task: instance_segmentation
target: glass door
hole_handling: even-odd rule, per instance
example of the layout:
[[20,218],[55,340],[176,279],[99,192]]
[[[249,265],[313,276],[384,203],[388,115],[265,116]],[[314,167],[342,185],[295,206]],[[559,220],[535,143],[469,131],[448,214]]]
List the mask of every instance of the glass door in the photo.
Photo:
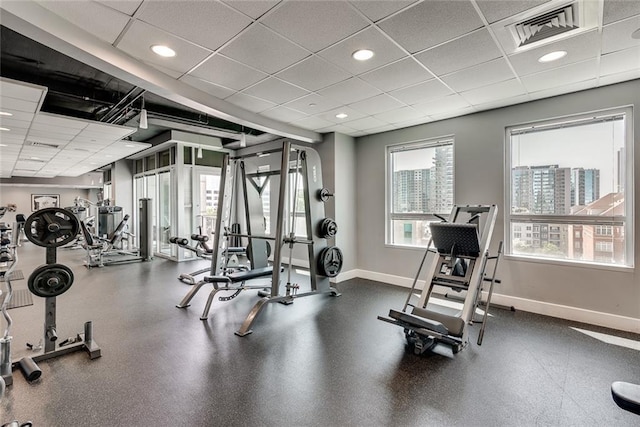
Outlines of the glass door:
[[173,246],[169,241],[172,231],[172,206],[171,175],[170,171],[157,173],[158,183],[158,205],[157,209],[158,215],[158,229],[159,233],[158,240],[158,252],[168,256],[173,256]]
[[205,171],[201,170],[195,170],[194,184],[193,188],[194,192],[193,197],[194,204],[193,211],[195,215],[195,226],[198,228],[192,232],[207,235],[212,242],[215,228],[215,222],[217,211],[220,182],[220,168]]

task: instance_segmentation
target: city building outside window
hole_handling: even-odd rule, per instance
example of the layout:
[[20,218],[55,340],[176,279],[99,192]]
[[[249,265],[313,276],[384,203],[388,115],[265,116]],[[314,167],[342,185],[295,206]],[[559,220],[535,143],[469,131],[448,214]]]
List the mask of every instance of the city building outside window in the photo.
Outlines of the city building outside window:
[[[632,108],[619,108],[601,112],[509,127],[506,131],[507,163],[505,173],[505,203],[507,207],[505,227],[507,255],[546,260],[633,267],[633,242],[624,236],[632,236],[633,201]],[[526,234],[518,233],[524,227],[541,233]]]
[[443,138],[424,140],[387,147],[387,240],[387,244],[409,246],[427,246],[430,239],[428,224],[433,221],[440,221],[434,214],[446,216],[450,214],[454,201],[454,181],[453,136]]

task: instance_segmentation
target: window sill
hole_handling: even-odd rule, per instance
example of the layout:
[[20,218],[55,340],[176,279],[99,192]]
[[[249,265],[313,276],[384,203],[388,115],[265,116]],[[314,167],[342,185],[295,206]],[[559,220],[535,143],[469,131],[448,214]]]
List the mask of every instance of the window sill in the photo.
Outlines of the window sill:
[[526,262],[542,264],[563,266],[567,267],[584,268],[613,271],[629,273],[633,273],[635,269],[633,266],[606,264],[601,264],[571,260],[567,260],[547,258],[543,258],[531,257],[523,255],[505,254],[503,259],[513,261]]

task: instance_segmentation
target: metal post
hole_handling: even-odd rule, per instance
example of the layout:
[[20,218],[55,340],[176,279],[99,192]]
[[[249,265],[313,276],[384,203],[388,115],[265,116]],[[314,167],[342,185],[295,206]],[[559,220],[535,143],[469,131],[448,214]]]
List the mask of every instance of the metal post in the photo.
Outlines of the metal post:
[[229,191],[234,180],[231,174],[231,167],[229,161],[229,155],[225,154],[223,158],[222,171],[220,178],[220,185],[219,189],[217,210],[213,243],[212,248],[211,271],[212,276],[221,274],[223,268],[223,264],[221,260],[221,256],[224,250],[225,239],[222,235],[222,224],[227,220],[226,216],[230,214],[227,210],[230,209],[230,198],[234,196]]
[[280,173],[280,183],[275,236],[276,236],[274,252],[273,270],[273,274],[271,292],[271,296],[275,297],[279,295],[280,272],[282,261],[282,250],[284,227],[284,213],[287,200],[286,201],[291,145],[290,141],[284,141],[283,146]]

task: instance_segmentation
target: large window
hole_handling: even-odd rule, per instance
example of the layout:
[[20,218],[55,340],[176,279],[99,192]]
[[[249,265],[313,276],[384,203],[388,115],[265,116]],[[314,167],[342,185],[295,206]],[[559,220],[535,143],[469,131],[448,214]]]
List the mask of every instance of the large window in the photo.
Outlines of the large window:
[[[506,216],[507,253],[511,255],[544,259],[552,259],[591,264],[633,266],[633,191],[631,108],[623,108],[603,112],[507,128],[507,167],[505,179],[509,186],[505,192],[508,209]],[[524,228],[533,233],[521,233]]]
[[430,239],[428,223],[435,220],[439,221],[433,214],[448,216],[453,206],[454,197],[453,193],[454,183],[453,138],[449,137],[440,139],[426,140],[387,147],[387,213],[387,243],[393,245],[426,246]]

